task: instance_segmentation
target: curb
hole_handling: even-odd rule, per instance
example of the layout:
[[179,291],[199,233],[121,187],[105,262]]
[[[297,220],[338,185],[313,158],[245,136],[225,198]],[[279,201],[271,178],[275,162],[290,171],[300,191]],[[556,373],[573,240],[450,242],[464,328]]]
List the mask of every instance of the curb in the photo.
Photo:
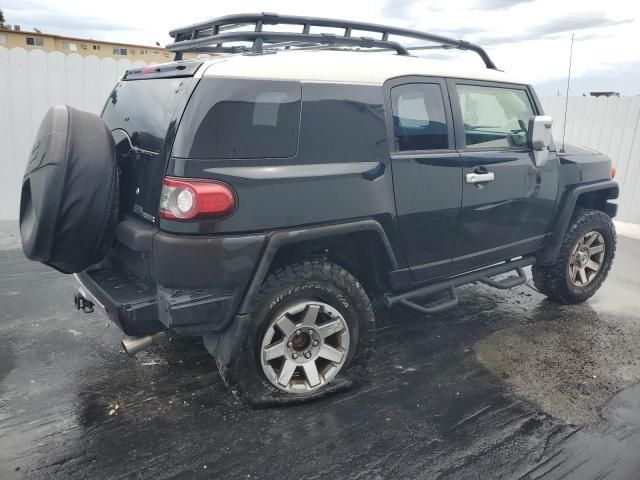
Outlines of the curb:
[[640,224],[636,224],[618,221],[614,220],[614,224],[616,228],[616,231],[619,236],[622,236],[636,239],[640,239]]

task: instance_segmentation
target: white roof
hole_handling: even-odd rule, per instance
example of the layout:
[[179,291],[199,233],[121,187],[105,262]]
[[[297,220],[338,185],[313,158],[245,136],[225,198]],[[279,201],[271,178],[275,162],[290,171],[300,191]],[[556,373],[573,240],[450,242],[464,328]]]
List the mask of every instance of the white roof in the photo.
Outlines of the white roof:
[[198,76],[214,77],[269,79],[337,83],[351,83],[380,85],[390,78],[409,75],[416,75],[460,78],[523,84],[529,83],[512,77],[503,72],[486,68],[464,67],[457,63],[396,54],[340,51],[280,51],[273,54],[251,55],[239,54],[215,57],[206,62],[205,68],[201,69]]

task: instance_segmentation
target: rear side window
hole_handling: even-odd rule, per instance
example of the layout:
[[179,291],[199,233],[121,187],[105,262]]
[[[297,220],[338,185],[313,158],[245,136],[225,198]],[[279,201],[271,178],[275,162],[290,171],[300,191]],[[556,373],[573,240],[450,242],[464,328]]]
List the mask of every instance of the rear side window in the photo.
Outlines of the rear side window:
[[179,127],[173,150],[173,156],[185,158],[214,159],[255,158],[284,158],[296,156],[299,132],[301,101],[301,84],[296,82],[226,79],[203,79],[191,98]]
[[525,91],[520,89],[481,86],[475,85],[457,85],[457,88],[465,131],[465,141],[467,146],[486,148],[522,147],[527,145],[527,133],[529,118],[534,115],[531,103]]
[[448,129],[442,92],[439,84],[428,84],[417,83],[398,86],[391,89],[394,134],[397,151],[448,149],[449,144],[448,135]]

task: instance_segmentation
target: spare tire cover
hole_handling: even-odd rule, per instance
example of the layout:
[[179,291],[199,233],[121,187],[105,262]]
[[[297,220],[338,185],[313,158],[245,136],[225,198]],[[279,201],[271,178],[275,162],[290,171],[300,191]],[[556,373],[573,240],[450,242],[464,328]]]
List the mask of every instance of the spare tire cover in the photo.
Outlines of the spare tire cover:
[[23,251],[29,259],[39,261],[66,273],[77,273],[102,260],[113,242],[118,213],[118,178],[114,140],[107,127],[99,116],[67,106],[54,106],[46,114],[39,129],[29,159],[23,181],[20,208],[20,229]]

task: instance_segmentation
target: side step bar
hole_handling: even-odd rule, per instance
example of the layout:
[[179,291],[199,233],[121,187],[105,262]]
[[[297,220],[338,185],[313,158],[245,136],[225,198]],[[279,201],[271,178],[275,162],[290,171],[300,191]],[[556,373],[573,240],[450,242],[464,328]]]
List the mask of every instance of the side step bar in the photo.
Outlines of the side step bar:
[[[434,313],[455,307],[458,303],[458,297],[455,289],[463,285],[478,281],[499,289],[509,289],[526,283],[527,279],[523,267],[535,264],[535,256],[528,256],[520,259],[509,261],[448,279],[444,281],[417,288],[409,291],[397,294],[386,294],[383,298],[384,305],[389,308],[397,304],[402,304],[423,313]],[[437,294],[448,290],[450,298],[444,301],[440,301],[426,306],[418,304],[411,299]],[[515,271],[517,275],[501,280],[495,280],[491,277],[511,271]]]

